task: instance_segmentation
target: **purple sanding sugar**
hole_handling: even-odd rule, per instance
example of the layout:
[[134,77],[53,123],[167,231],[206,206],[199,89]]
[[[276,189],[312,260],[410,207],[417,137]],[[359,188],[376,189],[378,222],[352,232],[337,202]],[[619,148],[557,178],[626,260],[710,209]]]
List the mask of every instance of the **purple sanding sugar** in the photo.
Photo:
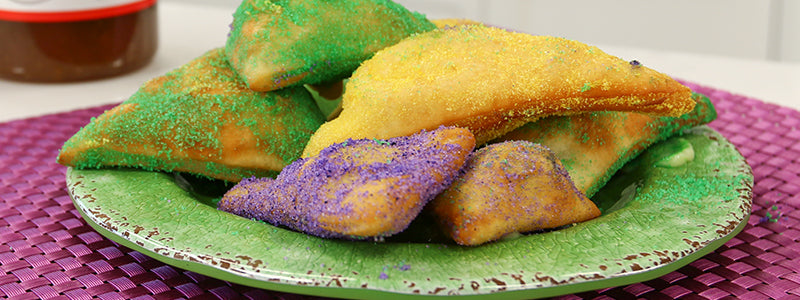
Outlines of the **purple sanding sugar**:
[[[315,157],[298,160],[283,169],[276,179],[264,178],[252,178],[243,180],[229,192],[219,203],[219,209],[248,218],[266,221],[274,225],[283,225],[315,236],[360,239],[369,237],[349,236],[338,233],[344,230],[328,230],[321,227],[317,217],[321,215],[350,218],[354,208],[343,203],[344,199],[360,187],[391,179],[399,179],[389,188],[376,191],[386,193],[385,198],[399,200],[413,193],[421,200],[408,211],[375,212],[376,214],[389,216],[393,229],[378,237],[390,235],[404,230],[427,202],[448,187],[463,165],[464,157],[472,149],[464,149],[458,144],[441,144],[435,139],[441,130],[453,129],[442,127],[433,131],[423,131],[415,135],[384,140],[365,139],[349,140],[325,148]],[[370,195],[364,194],[358,198],[369,199]]]

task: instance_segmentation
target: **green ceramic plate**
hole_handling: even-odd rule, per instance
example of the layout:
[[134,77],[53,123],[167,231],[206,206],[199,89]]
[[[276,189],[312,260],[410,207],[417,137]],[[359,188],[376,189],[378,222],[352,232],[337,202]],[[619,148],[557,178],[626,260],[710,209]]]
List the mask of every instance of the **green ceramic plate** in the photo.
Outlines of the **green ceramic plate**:
[[[720,246],[743,228],[750,213],[753,180],[750,168],[734,147],[716,132],[706,127],[697,127],[683,136],[655,145],[623,169],[594,199],[604,211],[600,218],[555,231],[526,235],[477,247],[461,247],[448,243],[376,242],[358,242],[321,239],[221,212],[177,186],[171,174],[130,170],[68,170],[67,175],[68,188],[79,211],[90,224],[106,237],[172,265],[228,281],[268,289],[303,294],[350,298],[413,297],[432,295],[457,295],[462,297],[517,298],[538,298],[633,283],[658,277],[685,265]],[[692,152],[696,157],[687,161],[685,154]]]

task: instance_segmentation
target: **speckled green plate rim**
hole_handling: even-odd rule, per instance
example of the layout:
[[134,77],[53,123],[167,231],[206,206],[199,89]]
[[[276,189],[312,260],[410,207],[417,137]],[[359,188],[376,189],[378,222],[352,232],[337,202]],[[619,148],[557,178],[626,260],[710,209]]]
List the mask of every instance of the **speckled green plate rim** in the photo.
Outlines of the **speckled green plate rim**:
[[[529,235],[472,248],[441,244],[356,242],[320,239],[220,212],[196,199],[175,185],[171,175],[161,173],[131,170],[67,170],[67,186],[74,203],[85,220],[101,234],[114,241],[171,265],[234,283],[290,293],[345,298],[412,298],[447,295],[462,298],[540,298],[635,283],[659,277],[686,265],[719,247],[743,229],[749,216],[752,196],[752,174],[750,168],[733,146],[715,131],[703,126],[654,146],[630,163],[594,198],[605,211],[602,217],[561,230]],[[651,167],[687,140],[697,156],[690,163],[677,167]],[[672,177],[682,177],[677,188]]]

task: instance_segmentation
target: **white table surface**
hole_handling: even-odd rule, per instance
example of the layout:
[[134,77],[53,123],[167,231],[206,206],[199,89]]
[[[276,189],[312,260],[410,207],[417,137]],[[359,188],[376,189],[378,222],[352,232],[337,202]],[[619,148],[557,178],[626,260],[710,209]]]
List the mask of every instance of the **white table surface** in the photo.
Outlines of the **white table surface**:
[[[233,11],[226,7],[196,4],[161,2],[159,6],[160,37],[159,48],[152,63],[139,71],[118,77],[90,82],[59,84],[34,84],[0,80],[0,122],[122,101],[133,93],[147,79],[163,74],[214,48],[223,46],[226,38]],[[648,66],[677,78],[751,97],[800,110],[800,64],[782,63],[683,53],[607,45],[598,45],[602,50],[628,60],[635,59]]]

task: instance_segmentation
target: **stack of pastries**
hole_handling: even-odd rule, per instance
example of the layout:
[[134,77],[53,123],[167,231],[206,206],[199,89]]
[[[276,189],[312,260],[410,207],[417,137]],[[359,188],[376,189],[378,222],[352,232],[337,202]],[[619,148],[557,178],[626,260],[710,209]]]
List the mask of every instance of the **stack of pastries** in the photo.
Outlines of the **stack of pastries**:
[[[598,217],[601,213],[589,198],[623,165],[652,144],[694,126],[709,122],[716,117],[711,102],[674,80],[635,61],[627,62],[586,44],[557,37],[537,36],[485,26],[470,20],[430,20],[388,0],[333,2],[318,0],[280,2],[245,0],[237,10],[227,43],[162,76],[149,80],[124,103],[95,118],[66,142],[58,156],[59,163],[76,168],[132,167],[161,172],[183,172],[237,184],[220,199],[218,209],[326,238],[379,240],[403,231],[419,214],[433,215],[446,235],[460,245],[480,245],[514,234],[564,226]],[[319,99],[340,98],[339,107],[332,113],[321,111]]]

